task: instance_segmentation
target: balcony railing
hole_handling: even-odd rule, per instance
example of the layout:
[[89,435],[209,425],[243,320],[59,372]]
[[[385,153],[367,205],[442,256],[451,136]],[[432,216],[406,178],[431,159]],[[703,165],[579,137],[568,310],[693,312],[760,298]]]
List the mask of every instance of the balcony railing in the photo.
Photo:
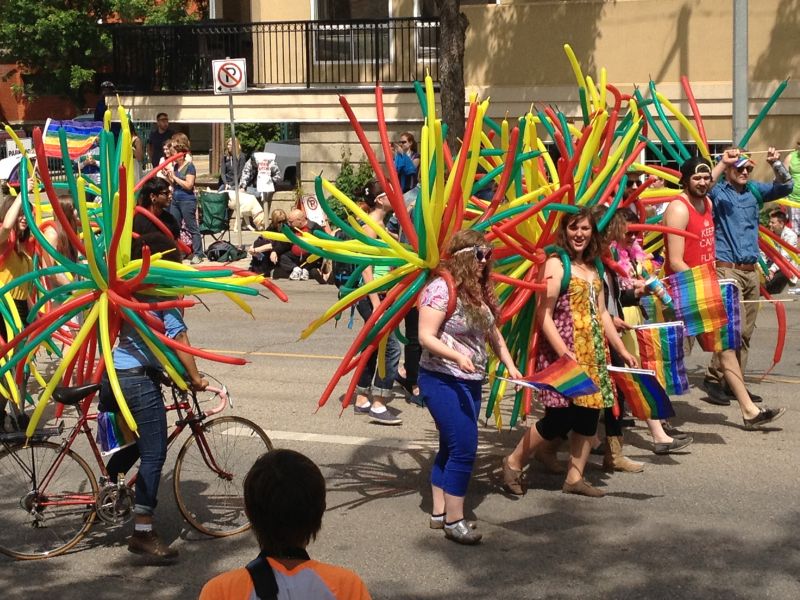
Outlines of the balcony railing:
[[399,18],[376,20],[271,22],[236,24],[214,23],[166,26],[144,26],[114,25],[109,27],[113,42],[113,78],[119,89],[142,93],[175,93],[212,90],[212,60],[227,58],[247,58],[249,89],[350,87],[373,86],[378,82],[387,87],[406,86],[415,80],[422,80],[428,71],[435,81],[438,77],[439,24],[437,19]]

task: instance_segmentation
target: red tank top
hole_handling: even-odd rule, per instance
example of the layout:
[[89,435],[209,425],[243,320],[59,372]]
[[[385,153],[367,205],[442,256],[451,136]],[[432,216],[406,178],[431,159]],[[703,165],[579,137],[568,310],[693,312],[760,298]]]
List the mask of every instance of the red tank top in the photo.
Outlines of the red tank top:
[[[689,220],[685,231],[698,235],[699,241],[688,237],[684,238],[684,260],[689,267],[693,267],[715,261],[715,231],[710,200],[706,196],[704,213],[699,213],[685,197],[680,196],[679,200],[686,206],[689,212]],[[666,244],[666,254],[665,271],[667,275],[674,273],[670,267],[669,250],[670,245]]]

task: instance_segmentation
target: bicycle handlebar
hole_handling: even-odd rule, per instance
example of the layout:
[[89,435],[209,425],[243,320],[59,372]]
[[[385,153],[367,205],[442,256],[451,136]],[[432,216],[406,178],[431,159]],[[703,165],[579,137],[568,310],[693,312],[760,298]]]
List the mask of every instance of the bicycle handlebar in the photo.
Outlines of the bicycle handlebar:
[[232,402],[228,394],[227,388],[224,385],[220,388],[209,386],[203,391],[213,393],[220,398],[219,403],[214,407],[208,410],[203,411],[206,417],[216,414],[223,411],[227,402],[232,408]]

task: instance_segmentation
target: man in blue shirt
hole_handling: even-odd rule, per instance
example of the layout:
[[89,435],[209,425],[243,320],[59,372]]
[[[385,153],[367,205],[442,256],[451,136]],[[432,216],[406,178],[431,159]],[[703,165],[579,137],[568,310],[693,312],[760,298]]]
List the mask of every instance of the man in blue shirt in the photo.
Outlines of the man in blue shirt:
[[[174,559],[178,553],[154,532],[153,523],[161,474],[167,451],[167,427],[166,410],[161,390],[162,367],[136,330],[126,322],[120,331],[119,342],[113,353],[113,364],[126,401],[137,423],[139,435],[135,445],[126,447],[113,454],[107,465],[108,476],[115,482],[119,475],[131,469],[137,460],[141,459],[135,486],[134,533],[128,539],[128,551],[160,559]],[[154,253],[169,251],[165,259],[180,261],[174,241],[158,231],[141,234],[133,247],[132,258],[141,258],[141,249],[146,244]],[[182,343],[189,345],[187,329],[179,309],[153,310],[150,314],[163,323],[165,335]],[[203,391],[209,384],[199,373],[194,357],[181,349],[174,352],[186,371],[185,379],[194,391]],[[100,396],[103,411],[115,406],[107,374],[103,374]]]
[[[791,177],[773,146],[767,150],[767,161],[774,170],[775,178],[771,183],[751,181],[750,177],[755,164],[741,149],[734,148],[726,150],[721,160],[713,170],[714,182],[724,173],[724,178],[716,183],[708,195],[713,205],[716,251],[716,268],[719,279],[734,279],[741,290],[743,300],[758,300],[760,293],[760,280],[756,267],[759,256],[758,239],[759,214],[763,204],[786,197],[792,190]],[[718,355],[714,353],[703,383],[710,403],[729,406],[732,396],[724,386],[724,379]],[[750,340],[755,327],[758,310],[758,302],[749,302],[744,305],[742,329],[742,345],[738,355],[742,373],[745,373]],[[753,402],[761,402],[762,398],[748,391]]]

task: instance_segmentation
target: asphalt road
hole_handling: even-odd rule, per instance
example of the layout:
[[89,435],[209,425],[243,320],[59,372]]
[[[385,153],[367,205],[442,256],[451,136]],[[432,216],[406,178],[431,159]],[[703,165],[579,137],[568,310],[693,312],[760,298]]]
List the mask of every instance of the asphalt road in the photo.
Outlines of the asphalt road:
[[[328,324],[307,340],[298,341],[299,331],[335,300],[336,289],[311,282],[281,281],[291,300],[287,305],[273,298],[253,300],[255,321],[221,296],[208,298],[209,313],[200,306],[189,312],[190,337],[195,345],[245,356],[251,362],[240,368],[204,362],[201,366],[225,382],[235,398],[234,411],[262,425],[276,445],[303,451],[319,464],[328,481],[328,509],[319,538],[309,549],[312,557],[352,568],[364,579],[374,598],[419,599],[514,598],[796,598],[800,597],[800,513],[798,509],[800,441],[800,352],[797,348],[799,305],[787,303],[789,334],[783,361],[764,382],[750,384],[770,404],[789,407],[789,413],[769,431],[745,432],[737,407],[712,407],[697,388],[675,400],[676,424],[695,435],[689,453],[655,457],[645,429],[637,427],[627,433],[627,455],[646,463],[645,473],[607,475],[598,468],[589,469],[587,478],[607,491],[605,499],[592,499],[561,494],[561,477],[545,474],[535,463],[530,474],[531,488],[524,498],[511,498],[498,489],[498,459],[516,443],[522,431],[481,427],[479,457],[467,500],[468,517],[476,519],[485,539],[479,547],[460,547],[427,527],[430,497],[427,477],[438,437],[427,411],[405,403],[399,391],[392,405],[402,412],[402,427],[375,426],[349,412],[339,417],[338,399],[347,385],[343,380],[329,403],[316,413],[317,401],[360,324],[350,331],[344,318],[336,329]],[[181,519],[172,497],[170,475],[176,452],[170,451],[158,509],[158,530],[181,551],[180,561],[169,567],[156,567],[127,552],[124,539],[132,525],[113,528],[97,523],[85,541],[67,555],[44,561],[16,562],[0,557],[0,587],[3,599],[58,598],[195,598],[205,581],[226,569],[242,566],[258,553],[251,534],[219,540],[201,538]],[[774,313],[769,306],[760,314],[748,374],[754,383],[771,362],[777,331]],[[693,384],[699,382],[706,357],[697,351],[686,360]],[[510,402],[503,403],[506,421]]]

